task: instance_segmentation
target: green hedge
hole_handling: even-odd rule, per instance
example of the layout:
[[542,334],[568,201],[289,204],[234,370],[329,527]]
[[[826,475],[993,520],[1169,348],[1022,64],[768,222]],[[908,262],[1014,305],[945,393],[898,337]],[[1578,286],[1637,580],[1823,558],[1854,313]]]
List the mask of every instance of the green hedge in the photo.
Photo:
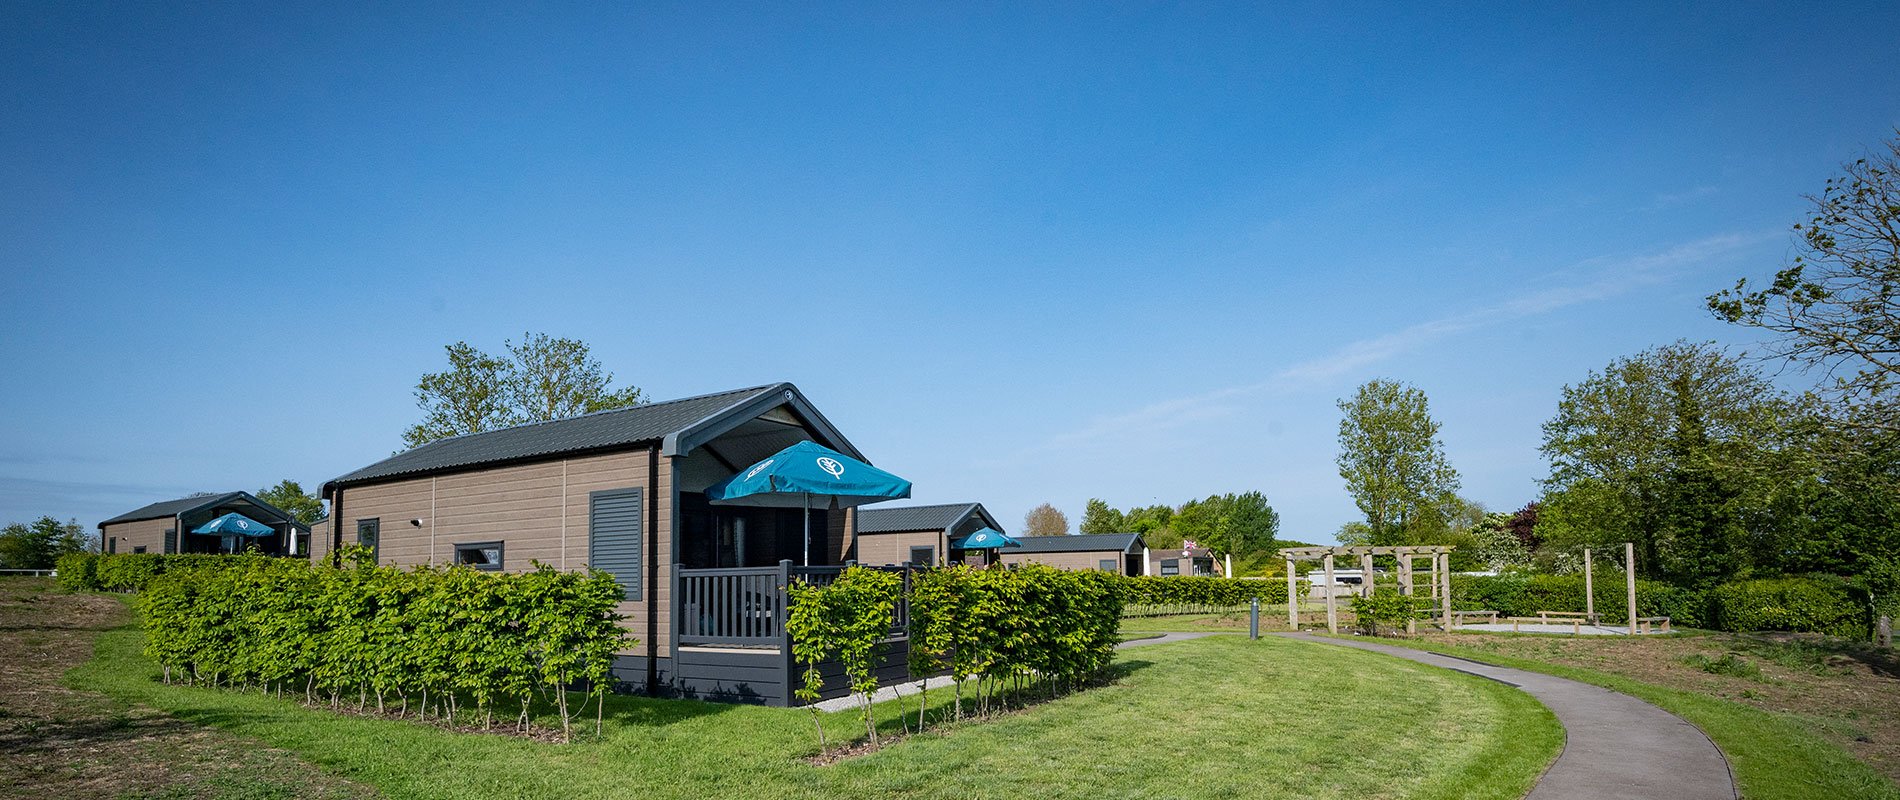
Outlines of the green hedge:
[[[1532,616],[1538,611],[1586,611],[1584,581],[1582,575],[1541,575],[1465,576],[1459,575],[1452,578],[1454,607],[1461,610],[1494,610],[1505,616]],[[1660,582],[1638,579],[1637,584],[1637,609],[1640,617],[1669,616],[1675,625],[1699,628],[1707,623],[1706,598],[1700,592]],[[1624,575],[1619,571],[1593,574],[1595,609],[1607,623],[1627,621],[1627,590]]]
[[1121,577],[1106,572],[1061,570],[1039,565],[1006,570],[953,567],[920,571],[913,577],[910,610],[913,673],[924,676],[946,668],[959,680],[980,674],[989,682],[1038,679],[1072,688],[1100,673],[1112,660],[1117,642],[1123,602]]
[[[1258,598],[1263,605],[1278,605],[1287,603],[1285,580],[1248,580],[1206,576],[1134,576],[1120,578],[1124,602],[1132,605],[1240,606]],[[1301,579],[1296,590],[1303,591],[1308,583]]]
[[169,572],[219,570],[233,565],[240,556],[209,554],[86,554],[64,555],[57,563],[58,581],[61,586],[74,590],[140,592],[154,579]]
[[[487,719],[503,700],[519,703],[518,725],[526,725],[530,698],[536,691],[551,692],[566,727],[572,715],[563,689],[585,683],[595,696],[609,688],[614,653],[629,643],[615,610],[624,595],[608,573],[561,572],[544,565],[521,575],[478,572],[467,567],[402,569],[372,566],[354,547],[346,556],[354,565],[340,568],[264,556],[226,556],[217,569],[166,569],[150,579],[135,603],[148,636],[147,652],[164,668],[166,678],[213,686],[248,686],[326,696],[333,705],[354,694],[360,709],[372,697],[379,712],[389,700],[399,700],[405,711],[413,700],[426,715],[430,702],[452,721],[458,708],[471,708]],[[155,563],[147,560],[126,571],[131,574]]]
[[1711,591],[1710,604],[1716,628],[1734,631],[1772,630],[1816,632],[1851,638],[1866,638],[1870,633],[1868,605],[1865,595],[1844,581],[1830,577],[1790,577],[1739,581],[1721,585]]

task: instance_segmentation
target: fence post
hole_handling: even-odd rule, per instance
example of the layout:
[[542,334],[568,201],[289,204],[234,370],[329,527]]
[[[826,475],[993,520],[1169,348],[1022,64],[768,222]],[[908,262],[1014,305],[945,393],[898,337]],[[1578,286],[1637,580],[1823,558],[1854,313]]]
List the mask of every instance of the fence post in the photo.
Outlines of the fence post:
[[1257,640],[1259,637],[1260,613],[1260,605],[1258,597],[1250,599],[1250,639]]
[[1893,643],[1893,621],[1890,615],[1881,615],[1878,620],[1876,628],[1876,644],[1881,647],[1890,648]]

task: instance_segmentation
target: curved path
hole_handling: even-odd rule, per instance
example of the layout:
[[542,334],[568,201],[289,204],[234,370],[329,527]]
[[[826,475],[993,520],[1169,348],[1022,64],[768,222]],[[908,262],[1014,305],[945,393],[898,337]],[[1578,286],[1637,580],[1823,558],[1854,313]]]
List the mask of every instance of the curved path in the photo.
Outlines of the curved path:
[[1529,800],[1558,800],[1662,798],[1669,800],[1734,800],[1739,796],[1725,757],[1702,731],[1686,721],[1644,701],[1592,685],[1535,672],[1495,666],[1461,658],[1364,641],[1337,639],[1297,633],[1279,633],[1271,635],[1318,643],[1369,650],[1500,681],[1521,688],[1551,709],[1567,731],[1565,748],[1528,795]]

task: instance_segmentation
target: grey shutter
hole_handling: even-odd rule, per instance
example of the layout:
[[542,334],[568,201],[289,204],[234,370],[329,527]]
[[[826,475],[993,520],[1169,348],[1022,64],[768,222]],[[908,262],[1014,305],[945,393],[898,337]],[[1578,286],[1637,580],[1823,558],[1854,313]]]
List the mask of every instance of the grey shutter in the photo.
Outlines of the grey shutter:
[[625,600],[637,600],[641,598],[642,528],[643,499],[641,488],[598,491],[590,493],[589,530],[589,566],[612,573],[623,589]]
[[163,533],[163,542],[162,553],[171,554],[177,553],[177,533],[176,528],[166,528]]

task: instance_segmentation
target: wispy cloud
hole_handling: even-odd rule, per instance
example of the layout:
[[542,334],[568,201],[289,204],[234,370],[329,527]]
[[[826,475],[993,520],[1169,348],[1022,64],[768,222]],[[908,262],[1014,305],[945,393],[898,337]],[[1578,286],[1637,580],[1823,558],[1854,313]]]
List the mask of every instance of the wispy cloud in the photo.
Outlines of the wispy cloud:
[[1165,400],[1125,412],[1096,417],[1079,429],[1054,435],[1028,451],[1046,451],[1160,433],[1207,420],[1223,418],[1244,410],[1249,399],[1268,394],[1285,393],[1326,383],[1460,333],[1539,316],[1583,304],[1602,301],[1673,280],[1694,267],[1781,235],[1778,231],[1714,236],[1635,256],[1592,259],[1552,275],[1582,275],[1582,279],[1503,299],[1485,306],[1416,323],[1402,329],[1345,343],[1324,354],[1286,366],[1262,381]]
[[1683,191],[1661,193],[1655,196],[1650,203],[1642,210],[1656,210],[1681,205],[1720,193],[1718,187],[1711,185],[1700,185]]

